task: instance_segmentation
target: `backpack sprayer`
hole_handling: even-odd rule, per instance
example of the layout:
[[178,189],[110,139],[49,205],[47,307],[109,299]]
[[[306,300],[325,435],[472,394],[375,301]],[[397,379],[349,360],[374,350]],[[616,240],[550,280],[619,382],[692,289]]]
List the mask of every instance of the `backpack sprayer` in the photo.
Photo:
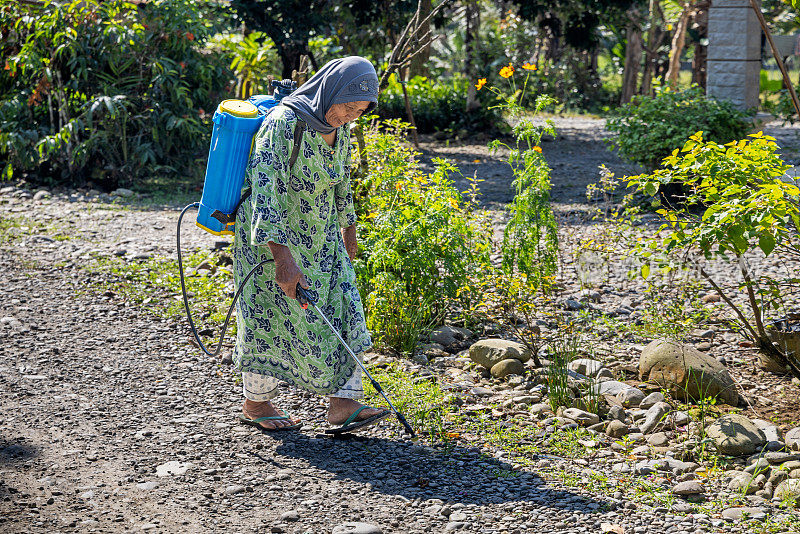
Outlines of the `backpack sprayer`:
[[[209,356],[218,357],[236,303],[245,285],[259,267],[275,260],[270,259],[259,262],[244,278],[234,296],[221,331],[220,337],[213,352],[206,347],[200,338],[192,318],[185,285],[180,236],[182,219],[189,209],[198,208],[196,226],[214,235],[233,235],[237,210],[251,194],[250,188],[242,192],[247,163],[255,141],[255,135],[266,117],[281,100],[296,89],[296,83],[291,80],[272,81],[273,95],[256,95],[245,101],[232,99],[221,102],[213,117],[213,128],[206,173],[201,201],[187,205],[180,213],[177,225],[177,254],[183,300],[188,320],[195,339],[201,350]],[[374,380],[364,365],[344,341],[339,333],[317,306],[310,294],[298,283],[296,289],[297,299],[303,309],[311,305],[369,379],[371,384],[387,403],[407,432],[413,437],[415,433],[402,414],[396,410],[378,382]],[[293,134],[293,150],[288,164],[290,171],[298,157],[302,136],[307,126],[299,118]]]

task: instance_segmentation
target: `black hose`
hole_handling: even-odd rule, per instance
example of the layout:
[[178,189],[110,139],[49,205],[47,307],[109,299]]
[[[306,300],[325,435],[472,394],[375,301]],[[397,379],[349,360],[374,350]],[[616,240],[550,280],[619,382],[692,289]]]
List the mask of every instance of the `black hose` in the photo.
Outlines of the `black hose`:
[[196,202],[186,206],[182,211],[179,217],[177,225],[177,254],[183,300],[188,320],[196,341],[203,352],[212,357],[217,357],[220,353],[225,335],[236,303],[246,283],[259,267],[275,260],[271,259],[260,261],[247,275],[239,285],[229,309],[216,348],[213,353],[208,350],[200,338],[191,315],[184,279],[184,272],[182,264],[181,242],[180,238],[182,218],[189,209],[194,208],[199,208],[200,203]]

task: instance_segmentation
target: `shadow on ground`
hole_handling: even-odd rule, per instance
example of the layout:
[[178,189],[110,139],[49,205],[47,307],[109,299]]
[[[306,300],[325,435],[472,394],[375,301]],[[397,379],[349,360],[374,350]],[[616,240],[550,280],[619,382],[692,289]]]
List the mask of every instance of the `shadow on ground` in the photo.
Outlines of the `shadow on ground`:
[[20,463],[39,455],[39,450],[34,446],[16,441],[10,441],[4,438],[0,438],[0,465],[3,465]]
[[335,479],[348,480],[371,485],[373,491],[387,495],[403,496],[409,499],[440,499],[446,502],[480,505],[511,502],[528,502],[553,508],[589,513],[596,511],[605,504],[601,501],[589,499],[571,492],[548,487],[544,481],[534,474],[522,471],[514,471],[512,465],[504,461],[488,457],[476,451],[456,445],[444,450],[421,446],[412,443],[370,438],[333,439],[320,434],[313,436],[298,432],[272,436],[281,440],[272,459],[257,453],[252,453],[272,470],[288,467],[282,464],[280,458],[284,457],[304,460],[314,467],[331,473]]

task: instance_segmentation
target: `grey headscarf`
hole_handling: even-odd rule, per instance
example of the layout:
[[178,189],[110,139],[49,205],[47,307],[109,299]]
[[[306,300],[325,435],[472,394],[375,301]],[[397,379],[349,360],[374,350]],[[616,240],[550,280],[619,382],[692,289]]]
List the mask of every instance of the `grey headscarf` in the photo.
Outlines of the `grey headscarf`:
[[366,101],[371,102],[365,113],[375,108],[377,104],[378,88],[378,79],[373,65],[363,57],[349,55],[349,57],[333,60],[325,65],[306,82],[292,94],[282,99],[281,103],[292,109],[310,128],[327,135],[335,130],[325,119],[325,115],[333,104],[340,104],[358,101]]

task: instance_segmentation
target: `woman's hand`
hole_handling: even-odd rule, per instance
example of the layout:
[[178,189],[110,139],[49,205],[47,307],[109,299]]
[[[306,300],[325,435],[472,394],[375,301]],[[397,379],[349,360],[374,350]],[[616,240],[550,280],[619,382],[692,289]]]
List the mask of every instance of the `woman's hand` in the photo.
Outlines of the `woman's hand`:
[[291,255],[288,247],[270,242],[268,244],[275,260],[276,270],[275,278],[276,282],[286,295],[291,299],[296,299],[296,287],[298,283],[305,289],[309,289],[308,283]]
[[354,224],[341,230],[345,247],[348,255],[351,261],[355,259],[357,252],[357,248],[356,225]]

